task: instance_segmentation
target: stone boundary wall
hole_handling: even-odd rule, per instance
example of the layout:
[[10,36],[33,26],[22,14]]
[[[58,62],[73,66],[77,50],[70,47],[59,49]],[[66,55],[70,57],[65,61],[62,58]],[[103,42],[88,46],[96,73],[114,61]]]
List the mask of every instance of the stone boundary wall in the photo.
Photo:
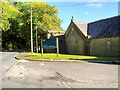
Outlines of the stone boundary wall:
[[90,51],[90,55],[103,56],[120,56],[120,47],[119,40],[120,42],[120,37],[113,37],[109,38],[105,38],[91,39],[90,42],[90,49],[89,47]]

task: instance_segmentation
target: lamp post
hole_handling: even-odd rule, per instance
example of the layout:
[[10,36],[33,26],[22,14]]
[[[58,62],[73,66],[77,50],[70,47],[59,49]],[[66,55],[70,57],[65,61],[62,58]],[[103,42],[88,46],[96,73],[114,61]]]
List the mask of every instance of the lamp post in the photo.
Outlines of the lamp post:
[[38,54],[38,43],[37,32],[37,26],[36,28],[36,51]]
[[32,25],[32,5],[31,7],[31,53],[33,53],[33,38]]

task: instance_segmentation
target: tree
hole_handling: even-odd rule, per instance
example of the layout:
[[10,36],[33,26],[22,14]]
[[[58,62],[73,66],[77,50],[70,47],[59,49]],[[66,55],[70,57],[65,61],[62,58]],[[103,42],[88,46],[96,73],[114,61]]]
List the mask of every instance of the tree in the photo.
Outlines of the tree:
[[5,2],[1,2],[0,9],[1,9],[1,13],[2,23],[0,23],[1,29],[7,31],[9,28],[10,30],[10,27],[11,23],[9,23],[9,19],[11,19],[12,17],[12,19],[16,18],[19,12],[12,4],[11,6],[11,3],[4,1]]
[[14,22],[19,12],[12,4],[11,6],[11,3],[4,1],[5,2],[1,2],[0,8],[1,12],[1,19],[2,17],[0,24],[0,25],[2,32],[2,44],[3,48],[7,48],[8,49],[13,47],[12,44],[13,40],[12,42],[13,36],[11,35],[15,32],[12,32],[15,30],[11,29],[11,24],[12,26],[11,20],[14,20]]
[[[2,7],[2,22],[1,27],[2,25],[3,38],[2,36],[3,43],[4,48],[11,46],[11,48],[19,48],[28,47],[29,44],[30,46],[30,8],[32,5],[33,23],[33,37],[35,40],[35,28],[38,27],[37,32],[38,30],[38,36],[40,36],[40,33],[43,33],[49,31],[47,30],[55,29],[59,30],[60,29],[60,25],[61,21],[59,17],[58,19],[58,9],[55,7],[51,6],[46,3],[42,2],[36,2],[32,3],[28,2],[25,3],[21,2],[13,2],[15,3],[4,2],[1,7]],[[9,6],[9,10],[8,8]],[[37,37],[39,38],[41,37]]]

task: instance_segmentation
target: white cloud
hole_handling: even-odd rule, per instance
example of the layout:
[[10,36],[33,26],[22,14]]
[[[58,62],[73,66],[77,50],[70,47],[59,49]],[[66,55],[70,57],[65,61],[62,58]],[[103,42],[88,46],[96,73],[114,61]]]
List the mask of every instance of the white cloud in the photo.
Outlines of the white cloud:
[[89,7],[101,8],[103,5],[100,3],[89,3],[85,5]]

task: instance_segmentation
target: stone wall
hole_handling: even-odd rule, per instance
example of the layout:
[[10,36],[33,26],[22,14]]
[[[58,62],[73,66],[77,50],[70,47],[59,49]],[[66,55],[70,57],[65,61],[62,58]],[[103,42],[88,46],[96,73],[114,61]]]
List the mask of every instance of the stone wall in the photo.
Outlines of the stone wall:
[[59,53],[62,54],[66,54],[66,47],[65,36],[63,35],[59,36],[57,36],[59,41]]
[[118,43],[120,39],[120,37],[113,37],[111,38],[107,38],[93,39],[90,40],[90,55],[103,56],[120,56],[120,44]]
[[68,27],[67,35],[65,35],[66,47],[67,53],[70,54],[78,54],[85,55],[86,53],[86,49],[85,51],[86,46],[85,48],[86,44],[85,46],[86,40],[85,38],[82,34],[81,36],[80,30],[76,27],[75,27],[73,23],[72,25],[70,25],[69,29]]

